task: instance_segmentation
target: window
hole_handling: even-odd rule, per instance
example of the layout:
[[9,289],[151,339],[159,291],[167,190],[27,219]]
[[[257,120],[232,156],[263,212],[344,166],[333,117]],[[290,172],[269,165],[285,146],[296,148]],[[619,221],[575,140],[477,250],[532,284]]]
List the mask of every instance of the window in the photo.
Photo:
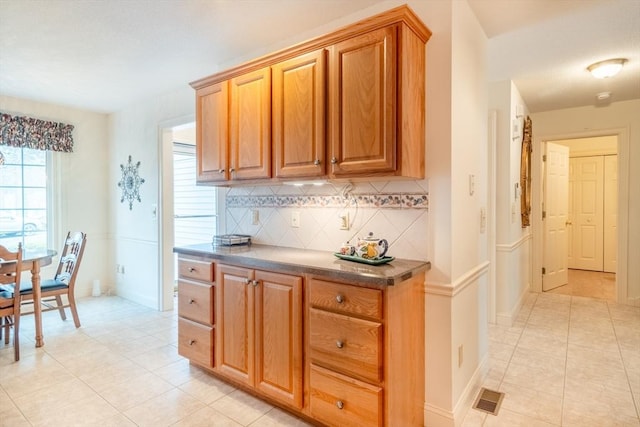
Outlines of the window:
[[196,167],[195,146],[174,142],[174,234],[174,246],[181,246],[198,243],[211,243],[213,236],[216,232],[217,208],[217,197],[216,188],[211,186],[196,186]]
[[0,165],[0,245],[15,248],[20,241],[24,247],[31,249],[47,249],[48,227],[47,223],[49,202],[47,195],[48,191],[48,166],[50,162],[50,155],[48,151],[14,147],[2,145],[0,149],[4,158],[4,164]]

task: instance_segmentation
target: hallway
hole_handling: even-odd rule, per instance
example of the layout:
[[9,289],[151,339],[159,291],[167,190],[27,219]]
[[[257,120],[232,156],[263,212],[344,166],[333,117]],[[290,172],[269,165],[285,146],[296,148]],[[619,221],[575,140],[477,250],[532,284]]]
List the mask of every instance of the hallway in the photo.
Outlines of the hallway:
[[489,326],[489,357],[490,371],[482,387],[504,392],[505,396],[497,416],[489,415],[474,409],[469,410],[463,423],[463,427],[482,426],[573,426],[577,427],[628,426],[640,426],[640,308],[617,304],[612,302],[576,296],[562,295],[547,292],[542,294],[530,293],[514,324],[511,328],[494,325]]

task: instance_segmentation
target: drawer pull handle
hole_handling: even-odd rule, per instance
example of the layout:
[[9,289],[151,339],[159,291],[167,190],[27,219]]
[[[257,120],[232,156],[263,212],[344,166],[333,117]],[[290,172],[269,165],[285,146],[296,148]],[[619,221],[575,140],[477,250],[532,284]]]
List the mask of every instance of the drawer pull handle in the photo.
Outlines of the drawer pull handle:
[[193,273],[194,272],[197,270],[193,267],[190,267],[189,270],[189,272]]
[[336,302],[339,304],[345,303],[344,302],[345,299],[343,295],[339,294],[336,297]]
[[336,403],[336,407],[341,410],[344,408],[344,402],[340,400],[339,399]]
[[190,340],[189,343],[190,347],[191,346],[197,342],[194,340]]
[[344,346],[345,345],[344,341],[340,340],[336,341],[336,347],[342,349]]
[[195,302],[195,300],[194,299],[190,299],[189,302],[189,304],[194,304]]

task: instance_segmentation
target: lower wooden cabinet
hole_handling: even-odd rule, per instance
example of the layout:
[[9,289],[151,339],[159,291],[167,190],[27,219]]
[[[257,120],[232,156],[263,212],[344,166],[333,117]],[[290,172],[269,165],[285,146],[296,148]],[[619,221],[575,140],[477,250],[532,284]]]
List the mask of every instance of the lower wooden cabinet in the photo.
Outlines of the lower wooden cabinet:
[[303,393],[302,324],[303,317],[302,304],[302,277],[269,272],[219,264],[217,270],[217,287],[218,339],[216,349],[216,368],[220,374],[259,390],[262,394],[296,408],[302,408]]
[[214,342],[214,264],[210,261],[180,256],[178,260],[178,353],[183,356],[200,365],[209,368],[214,366],[213,352]]
[[309,412],[312,417],[330,426],[422,426],[424,402],[424,274],[419,274],[401,283],[376,289],[311,276],[305,281],[308,345],[306,350],[309,384]]
[[[179,293],[184,299],[179,305],[179,353],[218,376],[296,414],[326,426],[422,426],[424,401],[424,273],[418,274],[401,283],[391,286],[364,286],[311,275],[284,274],[239,266],[216,263],[211,268],[216,278],[207,286],[205,281],[180,280]],[[183,271],[189,272],[189,265],[182,265]]]
[[313,417],[329,425],[349,427],[374,426],[382,426],[383,391],[381,387],[371,385],[311,364],[310,371],[310,412]]
[[209,367],[213,367],[213,350],[214,336],[213,327],[208,327],[188,320],[183,318],[178,318],[178,353],[183,356],[200,365]]

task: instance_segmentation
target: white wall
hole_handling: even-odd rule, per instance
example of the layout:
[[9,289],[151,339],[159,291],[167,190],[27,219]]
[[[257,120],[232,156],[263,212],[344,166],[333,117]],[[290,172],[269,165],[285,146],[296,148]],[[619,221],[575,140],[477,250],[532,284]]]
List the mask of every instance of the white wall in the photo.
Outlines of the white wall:
[[[520,183],[520,175],[522,132],[525,117],[529,114],[528,109],[516,87],[511,81],[492,82],[489,87],[489,108],[497,112],[496,178],[496,320],[498,324],[511,326],[530,287],[531,278],[530,261],[530,228],[521,228],[521,188],[516,193],[515,186]],[[513,135],[513,120],[518,122],[518,136]],[[519,108],[521,115],[516,114]]]
[[[170,93],[138,103],[111,115],[109,119],[109,141],[110,151],[108,171],[109,181],[108,193],[112,230],[114,234],[113,247],[113,259],[110,268],[115,271],[116,265],[124,266],[124,274],[116,274],[117,294],[136,302],[157,309],[160,303],[159,276],[158,260],[159,256],[159,232],[158,219],[154,217],[153,212],[156,206],[160,206],[159,182],[160,164],[159,154],[160,138],[160,123],[174,118],[193,115],[195,103],[194,93],[186,82],[185,87]],[[127,202],[120,203],[122,191],[116,184],[122,177],[120,165],[128,164],[128,156],[132,156],[132,164],[140,163],[138,170],[139,174],[145,181],[140,188],[141,202],[134,201],[131,211]]]
[[[486,54],[487,39],[476,18],[466,2],[451,2],[446,15],[438,19],[446,19],[449,27],[440,39],[440,57],[428,57],[433,61],[441,62],[436,78],[427,69],[427,120],[432,117],[437,133],[434,138],[427,135],[427,166],[430,195],[429,230],[435,234],[428,239],[434,245],[433,260],[436,268],[432,268],[427,277],[426,316],[427,370],[425,423],[430,426],[450,426],[460,423],[486,368],[487,342],[487,304],[488,258],[487,235],[480,230],[480,211],[488,206],[488,172]],[[430,100],[429,89],[446,92],[448,85],[451,93],[440,93]],[[470,175],[475,182],[473,195],[470,192]],[[460,364],[458,349],[462,349],[463,357]]]
[[[618,246],[618,269],[616,278],[621,288],[617,298],[619,302],[640,306],[640,265],[637,261],[637,255],[640,251],[640,224],[637,220],[640,216],[640,170],[637,166],[640,161],[640,100],[631,100],[611,104],[605,107],[590,106],[558,110],[532,114],[534,143],[533,164],[533,196],[532,207],[534,220],[539,216],[540,206],[541,145],[543,141],[593,136],[618,135],[619,175],[619,195],[620,209],[618,223],[620,230]],[[533,272],[537,271],[541,266],[541,235],[534,235]],[[533,290],[541,290],[541,276],[533,274]]]
[[[101,280],[104,292],[114,278],[110,269],[109,226],[108,208],[110,200],[104,196],[107,192],[108,148],[108,137],[107,116],[103,114],[12,97],[0,96],[0,110],[16,115],[22,115],[69,124],[73,125],[74,153],[54,153],[54,161],[58,174],[52,178],[58,182],[59,192],[54,195],[54,213],[58,227],[54,232],[53,248],[60,252],[67,232],[71,230],[83,231],[87,233],[87,244],[76,282],[76,295],[80,297],[91,295],[93,278]],[[53,264],[42,269],[42,278],[53,277],[57,264],[57,257]]]

